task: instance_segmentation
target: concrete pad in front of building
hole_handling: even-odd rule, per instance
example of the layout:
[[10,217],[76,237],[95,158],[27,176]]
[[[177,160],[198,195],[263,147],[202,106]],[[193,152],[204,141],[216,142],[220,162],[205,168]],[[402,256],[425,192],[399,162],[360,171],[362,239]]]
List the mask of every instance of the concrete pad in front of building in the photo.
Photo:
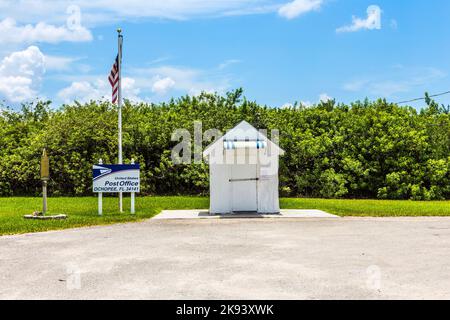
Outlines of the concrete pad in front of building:
[[152,219],[164,220],[181,219],[221,219],[244,218],[264,218],[268,219],[293,218],[297,219],[306,218],[339,218],[338,216],[330,214],[320,210],[283,210],[278,214],[268,214],[246,213],[238,213],[222,215],[210,215],[208,210],[165,210],[158,215]]
[[295,299],[395,300],[450,299],[450,217],[408,218],[344,218],[337,219],[261,219],[147,220],[142,222],[0,237],[0,299],[58,299],[107,299],[220,300],[278,300]]
[[283,209],[285,210],[281,210],[281,216],[284,218],[340,218],[339,216],[331,214],[328,213],[320,210],[307,210],[287,209]]

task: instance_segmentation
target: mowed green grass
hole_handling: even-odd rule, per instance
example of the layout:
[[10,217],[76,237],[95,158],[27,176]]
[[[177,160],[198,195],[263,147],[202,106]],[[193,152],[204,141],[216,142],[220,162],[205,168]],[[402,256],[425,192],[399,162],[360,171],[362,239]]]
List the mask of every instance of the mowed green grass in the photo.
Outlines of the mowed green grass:
[[124,213],[119,213],[117,197],[104,197],[103,202],[103,216],[98,216],[98,199],[94,197],[70,198],[66,197],[58,198],[49,198],[48,201],[49,214],[67,214],[69,219],[63,220],[27,220],[23,218],[24,215],[30,214],[34,211],[40,211],[42,207],[42,198],[14,197],[9,198],[0,198],[0,235],[26,233],[89,226],[138,221],[152,217],[166,209],[197,209],[208,208],[209,204],[209,199],[200,197],[136,197],[136,215],[130,215],[130,198],[124,197]]
[[[209,199],[205,197],[178,197],[138,197],[136,201],[136,215],[129,214],[130,202],[129,198],[124,198],[124,208],[126,212],[118,213],[118,198],[105,197],[103,205],[103,216],[99,217],[97,213],[97,197],[71,198],[49,198],[49,214],[56,214],[63,213],[68,215],[68,219],[56,221],[25,220],[23,216],[41,208],[41,199],[24,197],[0,198],[0,235],[17,234],[52,230],[127,222],[132,222],[150,218],[156,215],[163,210],[178,209],[205,209],[209,207]],[[450,201],[432,202],[357,200],[294,199],[281,199],[281,208],[286,209],[317,209],[341,216],[371,216],[375,217],[402,216],[450,216]]]
[[309,199],[280,199],[280,206],[284,209],[316,209],[325,211],[329,213],[342,216],[377,217],[382,217],[435,216],[450,216],[450,201],[432,201],[428,202],[408,201],[378,200],[361,200]]

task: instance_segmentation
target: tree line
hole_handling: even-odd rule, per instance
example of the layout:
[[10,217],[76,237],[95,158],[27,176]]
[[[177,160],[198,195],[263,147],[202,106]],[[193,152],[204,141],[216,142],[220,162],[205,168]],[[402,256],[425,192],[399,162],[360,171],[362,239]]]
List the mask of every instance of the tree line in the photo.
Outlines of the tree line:
[[[274,108],[251,101],[242,96],[242,88],[223,95],[204,93],[197,96],[186,96],[163,103],[132,103],[126,101],[123,108],[123,142],[124,158],[128,162],[133,158],[141,164],[141,189],[143,194],[153,195],[178,194],[207,194],[209,187],[207,163],[175,165],[171,159],[171,150],[178,142],[171,139],[172,133],[179,128],[189,129],[193,135],[195,120],[202,121],[203,130],[215,128],[225,132],[244,119],[257,128],[280,130],[280,145],[286,152],[280,163],[280,191],[283,196],[338,198],[360,198],[438,200],[450,198],[450,117],[449,108],[438,104],[426,96],[426,106],[419,111],[411,107],[396,105],[385,100],[359,101],[349,104],[339,104],[332,100],[308,107],[299,104],[286,108]],[[39,172],[40,158],[43,147],[47,148],[51,162],[51,180],[48,188],[53,196],[71,196],[92,195],[92,165],[102,159],[104,163],[117,163],[117,108],[106,102],[75,103],[54,109],[48,100],[21,105],[19,112],[3,106],[0,115],[0,196],[24,195],[37,196],[41,193]]]

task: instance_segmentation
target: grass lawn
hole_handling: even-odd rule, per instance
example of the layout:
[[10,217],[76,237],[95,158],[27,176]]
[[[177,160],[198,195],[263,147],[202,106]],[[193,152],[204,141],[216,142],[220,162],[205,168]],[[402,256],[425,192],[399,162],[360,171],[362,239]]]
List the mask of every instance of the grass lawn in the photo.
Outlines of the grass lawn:
[[[103,208],[104,214],[101,218],[97,214],[97,197],[75,198],[49,198],[49,212],[54,214],[63,213],[68,214],[69,219],[60,221],[46,221],[24,220],[23,216],[41,208],[41,198],[13,197],[15,198],[0,198],[0,235],[26,233],[86,226],[110,224],[121,222],[130,222],[150,218],[165,209],[204,209],[209,207],[209,199],[202,197],[138,197],[136,203],[137,214],[133,216],[128,213],[118,214],[118,198],[104,198]],[[281,199],[281,207],[285,209],[318,209],[342,216],[450,216],[450,201],[434,202],[392,201],[364,200],[335,200],[313,199]],[[124,208],[130,210],[129,198],[124,198]]]
[[344,216],[375,217],[389,217],[412,216],[450,216],[450,201],[432,201],[428,202],[406,201],[380,200],[344,200],[312,199],[280,199],[280,206],[285,209],[319,209],[335,215]]

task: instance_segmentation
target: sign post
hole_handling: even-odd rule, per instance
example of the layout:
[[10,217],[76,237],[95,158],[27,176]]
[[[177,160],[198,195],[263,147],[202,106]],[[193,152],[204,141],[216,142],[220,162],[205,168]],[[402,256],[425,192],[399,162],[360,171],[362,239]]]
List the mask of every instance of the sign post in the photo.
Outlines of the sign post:
[[[135,192],[131,192],[131,209],[130,207],[131,214],[135,214]],[[134,159],[132,159],[131,164],[133,165],[135,164]]]
[[140,193],[140,165],[133,163],[129,165],[106,165],[100,160],[98,165],[93,166],[93,193],[99,193],[98,203],[99,207],[99,215],[102,215],[102,193],[117,193],[121,194],[126,193],[131,193],[131,213],[135,214],[135,193]]
[[[98,212],[99,216],[102,216],[103,212],[102,207],[102,197],[103,193],[101,192],[99,192],[98,195]],[[102,159],[99,160],[99,165],[102,165],[103,163]]]
[[48,207],[47,206],[47,185],[49,178],[50,180],[49,165],[49,159],[45,148],[44,147],[43,152],[41,159],[41,176],[43,192],[43,210],[42,214],[45,215],[47,212]]

